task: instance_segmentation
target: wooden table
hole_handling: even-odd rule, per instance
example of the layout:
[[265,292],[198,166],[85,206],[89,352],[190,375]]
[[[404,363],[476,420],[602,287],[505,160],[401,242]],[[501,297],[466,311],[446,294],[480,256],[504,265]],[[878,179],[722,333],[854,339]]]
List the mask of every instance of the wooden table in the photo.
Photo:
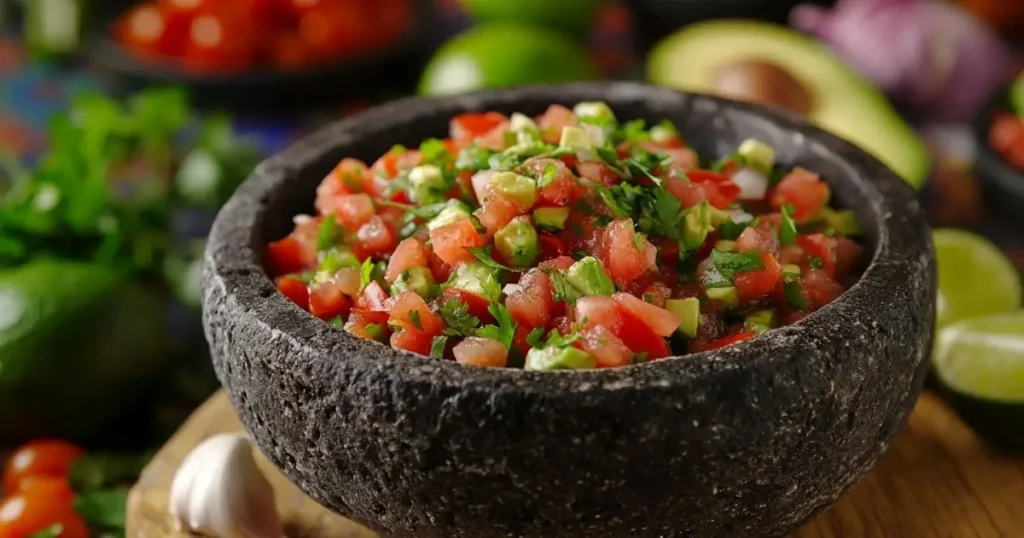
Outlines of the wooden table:
[[[919,401],[907,427],[868,477],[855,486],[830,510],[794,533],[790,538],[1024,538],[1024,460],[1003,459],[988,453],[971,431],[934,395],[926,394]],[[154,458],[131,493],[128,509],[127,538],[180,538],[186,536],[175,531],[167,509],[169,487],[180,460],[202,440],[217,433],[243,430],[224,393],[218,393],[198,410]],[[257,459],[275,488],[280,513],[287,528],[287,538],[375,538],[375,534],[340,516],[332,514],[302,494],[260,454]]]

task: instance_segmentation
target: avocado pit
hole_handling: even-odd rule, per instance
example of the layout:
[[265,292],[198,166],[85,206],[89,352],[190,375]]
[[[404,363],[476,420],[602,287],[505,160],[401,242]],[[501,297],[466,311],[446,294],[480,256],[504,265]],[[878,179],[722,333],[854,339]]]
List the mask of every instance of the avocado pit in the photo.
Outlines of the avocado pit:
[[807,116],[812,109],[812,100],[810,92],[786,69],[772,62],[756,60],[744,60],[721,67],[716,74],[714,88],[717,94],[724,97],[760,104],[779,106],[802,116]]

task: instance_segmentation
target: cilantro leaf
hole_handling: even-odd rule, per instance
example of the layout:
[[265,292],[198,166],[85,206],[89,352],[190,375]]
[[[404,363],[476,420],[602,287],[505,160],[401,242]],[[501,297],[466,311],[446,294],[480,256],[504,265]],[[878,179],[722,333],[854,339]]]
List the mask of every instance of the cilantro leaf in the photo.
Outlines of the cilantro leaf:
[[365,326],[364,331],[365,333],[375,340],[379,340],[383,332],[383,327],[379,324],[373,323]]
[[523,269],[515,269],[504,265],[494,260],[491,254],[492,250],[492,246],[487,246],[483,247],[467,247],[466,249],[483,264],[493,268],[517,272],[523,271]]
[[455,160],[454,165],[455,169],[461,171],[478,171],[487,169],[489,165],[488,160],[495,152],[491,150],[481,147],[475,144],[462,148]]
[[447,326],[444,334],[453,335],[461,335],[466,336],[476,334],[476,331],[480,324],[480,320],[476,317],[469,314],[468,307],[464,302],[457,298],[453,297],[443,304],[438,312]]
[[543,341],[544,329],[539,327],[532,330],[528,335],[526,340],[528,345],[532,348],[539,348],[543,346]]
[[797,230],[795,222],[792,216],[795,209],[791,204],[786,204],[781,209],[781,228],[779,232],[780,242],[784,245],[791,245],[795,244],[797,235]]
[[738,222],[730,219],[723,222],[719,227],[719,235],[721,239],[728,240],[736,240],[746,228],[750,226],[750,221],[742,222]]
[[646,122],[642,119],[636,119],[628,122],[621,127],[621,140],[636,144],[648,141],[650,137],[646,129]]
[[572,332],[567,335],[562,335],[556,330],[552,330],[548,337],[548,338],[543,347],[567,347],[572,345],[580,339],[581,335],[577,332]]
[[582,296],[579,290],[572,285],[565,276],[560,271],[553,269],[547,269],[543,271],[550,277],[554,291],[553,299],[557,302],[563,302],[573,304]]
[[803,287],[800,282],[794,280],[790,281],[786,281],[783,283],[785,299],[791,308],[800,311],[805,311],[809,310],[809,307],[803,296]]
[[99,490],[88,492],[84,492],[74,499],[74,508],[82,518],[92,526],[108,529],[123,530],[126,524],[126,508],[128,495],[127,489],[120,489]]
[[423,162],[427,164],[432,164],[441,167],[446,166],[452,162],[452,156],[444,142],[435,138],[430,138],[425,140],[420,144],[419,149]]
[[612,212],[616,218],[632,218],[638,211],[640,201],[644,195],[644,189],[638,186],[626,182],[622,182],[612,187],[606,187],[595,184],[595,188],[604,203]]
[[329,214],[324,217],[318,228],[317,235],[316,248],[317,252],[324,252],[335,246],[341,239],[345,231],[333,214]]
[[437,359],[443,359],[445,354],[447,344],[449,336],[443,335],[433,337],[429,357]]
[[712,282],[716,285],[733,282],[736,274],[743,273],[764,268],[760,252],[756,251],[741,253],[713,250],[711,255],[713,268],[720,278],[711,278]]
[[485,326],[479,329],[478,334],[480,337],[492,339],[502,343],[506,348],[510,348],[517,328],[517,323],[513,320],[507,308],[502,303],[494,303],[489,306],[488,310],[495,319],[497,324]]
[[415,310],[408,310],[408,316],[410,320],[416,328],[422,330],[422,323],[419,311]]
[[360,267],[360,293],[373,281],[374,264],[371,258],[367,257],[362,263]]

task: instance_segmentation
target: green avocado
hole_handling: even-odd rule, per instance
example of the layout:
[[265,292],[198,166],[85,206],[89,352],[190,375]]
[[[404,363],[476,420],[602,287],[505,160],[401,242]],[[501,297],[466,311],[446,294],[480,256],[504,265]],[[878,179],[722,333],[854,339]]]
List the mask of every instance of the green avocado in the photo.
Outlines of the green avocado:
[[0,271],[0,446],[20,443],[37,436],[57,436],[76,440],[86,438],[134,406],[151,381],[163,371],[180,347],[169,332],[166,319],[168,298],[133,281],[110,268],[84,263],[39,260],[16,268]]
[[[734,98],[778,104],[805,115],[809,121],[863,148],[891,168],[913,187],[921,189],[929,172],[930,158],[924,142],[900,116],[879,91],[836,57],[827,47],[811,38],[782,26],[764,22],[719,20],[690,25],[667,37],[655,46],[647,60],[647,74],[651,82],[681,90],[717,94]],[[759,65],[756,74],[749,70],[736,77],[736,66]],[[765,89],[769,77],[775,92]],[[792,102],[794,94],[803,94],[797,103]],[[780,70],[787,83],[778,83]]]

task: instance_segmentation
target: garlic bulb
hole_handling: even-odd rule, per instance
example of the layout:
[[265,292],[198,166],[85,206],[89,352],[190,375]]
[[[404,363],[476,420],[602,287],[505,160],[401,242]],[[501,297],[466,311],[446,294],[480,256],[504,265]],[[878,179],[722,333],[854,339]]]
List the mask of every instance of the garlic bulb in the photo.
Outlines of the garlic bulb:
[[207,439],[195,448],[183,461],[175,476],[170,492],[170,511],[181,529],[213,538],[283,538],[283,529],[277,511],[272,487],[259,469],[253,456],[251,443],[242,434],[222,434]]

